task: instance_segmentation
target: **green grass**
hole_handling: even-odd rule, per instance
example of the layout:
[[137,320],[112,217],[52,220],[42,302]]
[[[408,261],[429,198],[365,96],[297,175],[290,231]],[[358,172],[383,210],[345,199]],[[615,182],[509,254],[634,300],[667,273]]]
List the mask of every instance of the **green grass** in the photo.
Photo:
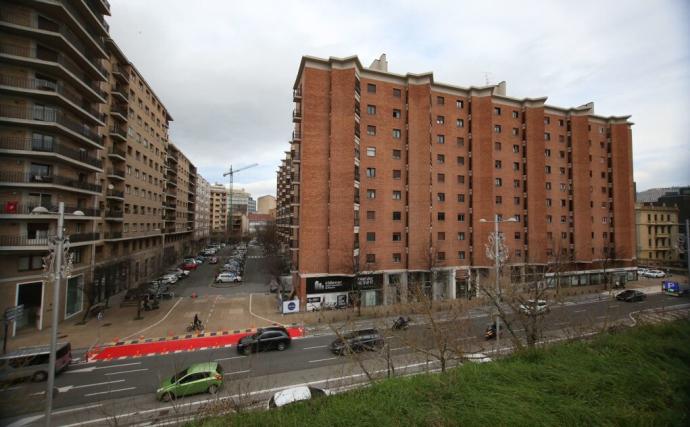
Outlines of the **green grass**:
[[371,387],[329,397],[319,401],[304,402],[278,410],[252,412],[203,420],[195,424],[205,426],[370,426],[451,425],[474,426],[608,426],[633,425],[690,426],[690,321],[683,321],[661,325],[640,327],[619,333],[602,335],[589,342],[576,342],[553,346],[548,349],[524,352],[493,363],[464,365],[445,374],[419,376],[382,381]]

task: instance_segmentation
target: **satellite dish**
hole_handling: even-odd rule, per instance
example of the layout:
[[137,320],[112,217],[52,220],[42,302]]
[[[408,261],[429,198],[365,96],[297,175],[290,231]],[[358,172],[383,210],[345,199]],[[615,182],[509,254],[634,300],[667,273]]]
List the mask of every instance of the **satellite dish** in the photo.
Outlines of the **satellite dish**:
[[108,184],[107,188],[110,190],[113,190],[114,188],[115,187],[111,184]]

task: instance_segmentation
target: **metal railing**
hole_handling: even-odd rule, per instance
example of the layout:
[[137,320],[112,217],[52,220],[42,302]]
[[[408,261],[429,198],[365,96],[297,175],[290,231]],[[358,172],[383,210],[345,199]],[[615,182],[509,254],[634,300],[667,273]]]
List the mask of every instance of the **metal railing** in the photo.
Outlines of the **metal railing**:
[[84,150],[75,149],[67,146],[59,141],[48,142],[41,140],[36,140],[27,137],[23,138],[22,137],[0,136],[0,149],[31,151],[45,153],[49,152],[59,154],[77,161],[88,164],[95,167],[102,168],[102,161],[95,157],[91,156]]
[[128,114],[126,109],[122,107],[118,106],[115,106],[111,105],[111,109],[110,110],[111,114],[116,113],[116,114],[120,114],[122,116],[126,119],[128,119]]
[[119,94],[123,97],[128,100],[129,98],[129,94],[126,88],[124,88],[120,85],[114,85],[112,88],[111,92],[114,94]]
[[[0,235],[0,246],[47,246],[50,240],[46,233],[39,233],[35,236],[23,235]],[[69,240],[72,243],[76,243],[100,240],[100,233],[80,233],[78,234],[68,234]]]
[[102,148],[102,140],[99,134],[95,132],[87,125],[79,122],[73,119],[60,109],[34,106],[18,106],[7,104],[0,104],[0,117],[14,118],[25,120],[31,120],[58,124],[86,138]]
[[124,127],[120,126],[111,126],[109,132],[112,134],[116,134],[126,139],[127,137],[127,131]]
[[123,150],[118,149],[114,147],[111,147],[108,152],[109,154],[114,155],[116,155],[125,158],[126,154],[127,153]]
[[301,86],[296,89],[293,89],[293,98],[298,98],[302,96],[302,90]]
[[115,209],[108,209],[106,212],[106,218],[123,218],[124,213],[123,210]]
[[124,193],[123,191],[107,189],[106,196],[122,198],[124,198]]
[[110,167],[107,171],[107,175],[112,175],[120,177],[124,179],[125,175],[125,171],[123,170],[111,168]]
[[301,109],[296,109],[294,110],[293,111],[293,119],[300,119],[302,118],[302,114]]
[[53,92],[63,96],[93,117],[103,122],[105,121],[105,114],[98,111],[72,88],[61,83],[55,83],[47,80],[28,78],[21,78],[0,74],[0,85],[31,90],[38,90],[48,92]]
[[292,135],[292,139],[295,140],[301,140],[302,135],[301,132],[297,131],[293,131]]
[[[23,215],[32,214],[34,209],[40,206],[44,207],[51,212],[58,212],[58,205],[50,205],[39,203],[16,203],[12,201],[0,201],[0,214],[13,215]],[[71,218],[70,213],[77,211],[82,211],[86,217],[95,217],[100,216],[100,209],[94,208],[85,208],[81,207],[65,206],[66,218]]]
[[65,186],[99,193],[103,190],[101,185],[94,184],[80,181],[76,179],[63,176],[50,174],[46,175],[23,172],[0,171],[0,182],[21,183],[50,184]]

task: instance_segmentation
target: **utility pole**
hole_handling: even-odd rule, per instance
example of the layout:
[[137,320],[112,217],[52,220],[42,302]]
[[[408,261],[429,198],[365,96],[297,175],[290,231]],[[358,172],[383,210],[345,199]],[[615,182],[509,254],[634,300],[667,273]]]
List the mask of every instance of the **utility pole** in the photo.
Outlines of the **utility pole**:
[[229,217],[228,219],[230,230],[229,230],[231,238],[233,234],[233,217],[232,219],[233,211],[233,190],[234,174],[239,172],[253,167],[258,166],[258,163],[254,163],[247,166],[234,170],[231,164],[229,171],[223,174],[224,177],[228,175],[229,183],[229,205],[228,209],[229,213]]

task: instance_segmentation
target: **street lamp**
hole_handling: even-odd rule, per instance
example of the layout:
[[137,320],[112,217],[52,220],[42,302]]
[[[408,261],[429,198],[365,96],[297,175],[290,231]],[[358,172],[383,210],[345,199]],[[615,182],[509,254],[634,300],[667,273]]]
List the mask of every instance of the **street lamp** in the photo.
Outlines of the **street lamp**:
[[[38,206],[32,210],[32,214],[40,215],[51,214],[58,214],[57,236],[49,241],[49,253],[44,259],[44,269],[53,283],[53,296],[51,334],[49,362],[46,396],[45,421],[46,426],[50,426],[56,360],[58,309],[59,304],[61,280],[63,276],[68,277],[71,269],[72,259],[66,252],[69,248],[69,238],[64,236],[64,202],[59,202],[58,212],[53,212],[42,206]],[[76,216],[84,216],[84,212],[77,210],[71,213]],[[63,266],[63,252],[65,252],[65,261]]]
[[[501,219],[497,213],[493,221],[487,220],[483,218],[478,221],[481,223],[494,223],[494,232],[493,236],[490,236],[489,243],[493,239],[493,252],[491,252],[491,248],[487,244],[487,256],[494,259],[495,274],[496,300],[497,311],[500,301],[500,284],[499,280],[500,264],[506,260],[508,256],[507,252],[507,248],[503,247],[503,251],[501,251],[502,240],[499,233],[499,224],[503,222],[519,222],[514,216],[506,219]],[[498,351],[500,351],[500,311],[496,317],[496,346]]]

